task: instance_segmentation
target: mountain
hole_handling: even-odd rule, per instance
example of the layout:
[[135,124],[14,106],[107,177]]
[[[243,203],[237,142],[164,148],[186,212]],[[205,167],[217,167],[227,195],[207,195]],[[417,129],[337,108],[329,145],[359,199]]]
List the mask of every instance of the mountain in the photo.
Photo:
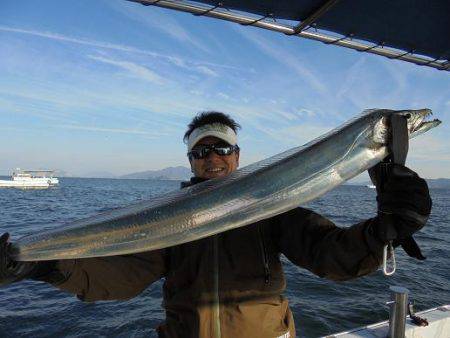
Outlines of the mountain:
[[80,175],[80,177],[87,178],[117,178],[117,176],[109,172],[105,171],[92,171],[94,172],[90,172]]
[[55,170],[54,175],[56,177],[74,177],[74,175],[72,173],[62,170],[57,169],[59,170]]
[[120,176],[119,178],[128,179],[155,179],[178,180],[188,180],[191,176],[191,171],[188,167],[178,166],[176,167],[170,167],[159,170],[152,170],[141,172],[133,173],[125,175]]

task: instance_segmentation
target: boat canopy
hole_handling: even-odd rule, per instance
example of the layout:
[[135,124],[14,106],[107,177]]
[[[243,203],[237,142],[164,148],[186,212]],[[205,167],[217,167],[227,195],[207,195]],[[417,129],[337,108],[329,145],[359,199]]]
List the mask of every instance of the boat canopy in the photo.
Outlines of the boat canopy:
[[200,16],[207,16],[280,32],[289,35],[297,36],[388,57],[448,71],[450,70],[450,0],[444,0],[316,0],[203,0],[195,1],[173,0],[128,0],[135,2],[188,12]]

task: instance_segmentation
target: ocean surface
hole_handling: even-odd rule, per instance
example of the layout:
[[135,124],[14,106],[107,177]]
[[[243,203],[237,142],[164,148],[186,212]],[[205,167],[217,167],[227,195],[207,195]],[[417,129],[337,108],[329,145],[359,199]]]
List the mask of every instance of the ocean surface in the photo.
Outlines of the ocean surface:
[[[396,251],[397,271],[393,277],[384,277],[380,271],[357,280],[337,283],[321,279],[285,260],[285,270],[288,285],[286,293],[293,311],[299,337],[315,337],[329,334],[388,319],[388,308],[384,303],[389,300],[389,285],[400,285],[408,288],[416,309],[421,310],[450,303],[450,189],[433,189],[431,193],[433,200],[433,210],[427,226],[415,236],[428,260],[422,262],[411,259],[400,249]],[[0,288],[0,337],[157,337],[155,327],[164,319],[164,312],[161,306],[161,281],[150,286],[140,295],[132,300],[85,303],[42,282],[23,281]],[[53,228],[63,223],[129,204],[139,200],[148,199],[179,187],[179,182],[172,181],[61,178],[61,186],[45,190],[30,190],[0,189],[0,233],[9,232],[13,240],[22,236]],[[346,186],[340,187],[307,206],[326,216],[339,225],[347,226],[375,215],[375,191],[362,186]]]

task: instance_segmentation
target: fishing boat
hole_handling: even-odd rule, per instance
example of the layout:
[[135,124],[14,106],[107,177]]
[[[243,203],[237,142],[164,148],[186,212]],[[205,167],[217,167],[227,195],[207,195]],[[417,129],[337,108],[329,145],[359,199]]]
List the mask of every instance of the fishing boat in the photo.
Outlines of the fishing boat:
[[[394,2],[387,0],[371,1],[367,0],[357,1],[319,0],[294,1],[250,0],[229,0],[225,1],[201,0],[190,1],[178,0],[128,0],[148,6],[155,6],[190,13],[198,17],[207,17],[229,21],[245,26],[250,26],[269,30],[291,36],[309,39],[366,53],[373,54],[437,69],[443,71],[450,71],[450,27],[448,23],[450,19],[450,2],[446,0],[437,0],[432,2],[422,1],[398,0]],[[415,321],[408,298],[408,290],[404,288],[391,286],[390,316],[389,321],[370,325],[350,331],[334,334],[327,337],[423,337],[446,338],[450,337],[450,306],[446,305],[422,312],[428,319]],[[366,186],[373,189],[374,185]]]
[[59,184],[59,179],[53,176],[54,172],[53,170],[22,170],[18,168],[13,173],[10,180],[0,180],[0,187],[5,188],[33,189],[45,189]]

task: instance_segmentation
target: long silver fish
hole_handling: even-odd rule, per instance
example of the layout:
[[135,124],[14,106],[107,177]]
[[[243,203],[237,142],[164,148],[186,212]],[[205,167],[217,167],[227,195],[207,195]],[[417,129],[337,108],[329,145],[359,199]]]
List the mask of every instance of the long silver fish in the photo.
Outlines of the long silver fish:
[[52,230],[21,238],[13,246],[15,259],[22,261],[32,261],[118,255],[154,250],[192,241],[258,221],[289,210],[319,197],[334,188],[378,163],[388,155],[389,117],[395,113],[407,117],[410,138],[441,124],[439,120],[424,121],[431,113],[430,109],[396,111],[374,108],[352,119],[341,126],[304,145],[240,169],[226,177],[208,181],[146,201],[77,221]]

